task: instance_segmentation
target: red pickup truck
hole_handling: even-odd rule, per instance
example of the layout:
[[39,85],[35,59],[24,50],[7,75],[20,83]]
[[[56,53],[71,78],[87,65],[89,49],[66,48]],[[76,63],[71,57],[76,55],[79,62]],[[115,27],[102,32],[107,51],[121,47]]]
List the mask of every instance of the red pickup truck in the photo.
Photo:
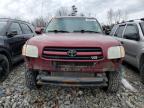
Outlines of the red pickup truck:
[[26,64],[27,69],[25,73],[26,84],[29,89],[36,89],[40,85],[47,84],[51,85],[70,86],[83,86],[102,87],[106,88],[109,92],[115,92],[119,89],[120,77],[120,69],[121,63],[125,53],[123,46],[116,40],[111,37],[104,35],[101,26],[95,18],[81,17],[72,17],[60,17],[52,18],[45,30],[45,33],[38,36],[34,37],[27,41],[23,48],[23,55],[25,56]]

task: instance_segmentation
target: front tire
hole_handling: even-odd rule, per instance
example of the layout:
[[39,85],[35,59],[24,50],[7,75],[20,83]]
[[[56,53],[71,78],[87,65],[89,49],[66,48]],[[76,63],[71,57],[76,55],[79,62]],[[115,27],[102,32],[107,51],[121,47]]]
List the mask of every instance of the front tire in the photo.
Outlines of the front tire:
[[143,64],[140,70],[141,81],[144,85],[144,64]]
[[0,55],[0,82],[4,81],[5,80],[7,76],[10,71],[10,65],[9,61],[7,57],[1,54]]
[[108,79],[108,83],[107,92],[114,93],[115,93],[119,90],[120,82],[120,72],[119,71],[115,71],[113,72],[108,72],[108,76],[107,74]]
[[28,89],[33,90],[37,89],[37,82],[36,78],[38,73],[37,71],[27,70],[26,69],[25,74],[26,85]]

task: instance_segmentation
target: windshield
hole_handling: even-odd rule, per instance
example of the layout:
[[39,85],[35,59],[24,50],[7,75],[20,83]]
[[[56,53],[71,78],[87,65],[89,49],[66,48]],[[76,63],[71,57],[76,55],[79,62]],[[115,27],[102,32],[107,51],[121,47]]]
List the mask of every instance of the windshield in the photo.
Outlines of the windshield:
[[52,32],[56,31],[59,32],[57,31],[68,32],[95,32],[102,33],[102,31],[100,25],[97,21],[96,19],[84,18],[54,18],[56,19],[52,19],[48,26],[47,25],[46,32]]
[[143,33],[144,35],[144,21],[143,23],[142,21],[141,26]]
[[5,26],[6,26],[7,22],[0,22],[0,35],[2,31]]

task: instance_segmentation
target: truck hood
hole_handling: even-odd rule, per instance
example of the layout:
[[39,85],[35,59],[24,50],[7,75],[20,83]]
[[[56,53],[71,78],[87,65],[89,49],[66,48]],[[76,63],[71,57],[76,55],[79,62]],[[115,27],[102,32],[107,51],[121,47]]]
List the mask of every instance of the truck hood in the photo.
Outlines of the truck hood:
[[116,40],[109,36],[103,35],[104,34],[92,33],[50,33],[48,34],[44,34],[37,36],[34,37],[29,40],[28,43],[29,44],[43,47],[44,46],[50,46],[61,47],[59,46],[64,47],[95,47],[116,46],[121,44]]

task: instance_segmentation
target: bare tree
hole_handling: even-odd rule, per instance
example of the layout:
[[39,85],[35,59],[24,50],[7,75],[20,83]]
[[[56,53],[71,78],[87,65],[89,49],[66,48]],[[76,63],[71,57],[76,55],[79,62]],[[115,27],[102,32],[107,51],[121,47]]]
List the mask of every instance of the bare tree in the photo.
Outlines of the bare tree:
[[119,9],[116,11],[115,12],[115,23],[119,23],[127,20],[128,16],[128,15],[127,11],[123,11]]
[[47,24],[49,20],[50,19],[46,18],[44,19],[43,17],[39,17],[35,19],[32,21],[32,24],[36,27],[45,27]]
[[114,12],[114,22],[115,24],[120,22],[121,21],[122,13],[122,12],[119,8],[118,10]]
[[114,12],[111,8],[107,13],[108,23],[110,26],[113,24],[119,23],[127,20],[128,16],[128,15],[127,11],[124,11],[119,9],[115,11]]
[[128,18],[128,12],[126,11],[124,11],[122,17],[123,21],[126,21]]
[[[70,10],[69,12],[70,9],[69,9],[65,7],[61,7],[57,10],[56,15],[57,16],[76,16],[77,14],[77,7],[75,5],[71,6],[71,12]],[[84,14],[83,13],[83,15],[84,15]]]
[[69,14],[69,12],[67,8],[65,7],[61,7],[57,10],[56,15],[57,16],[68,16]]
[[111,25],[113,24],[114,15],[114,11],[111,9],[107,11],[107,14],[108,24]]
[[118,18],[116,23],[119,23],[121,20],[122,12],[119,8],[117,11]]
[[88,16],[89,17],[93,16],[92,15],[89,11]]

